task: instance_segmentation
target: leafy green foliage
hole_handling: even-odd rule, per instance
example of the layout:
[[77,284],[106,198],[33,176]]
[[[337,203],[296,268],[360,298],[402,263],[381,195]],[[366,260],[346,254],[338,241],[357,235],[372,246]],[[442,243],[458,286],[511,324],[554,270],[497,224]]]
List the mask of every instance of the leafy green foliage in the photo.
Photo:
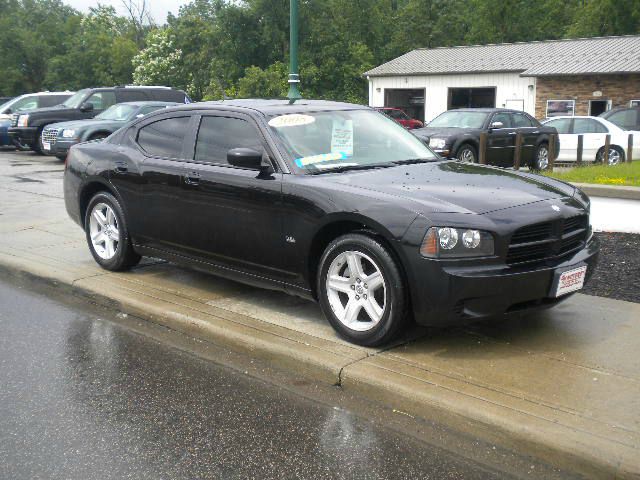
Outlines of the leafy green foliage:
[[[281,97],[287,95],[289,0],[191,0],[161,28],[142,25],[140,19],[118,16],[111,7],[98,6],[84,16],[57,0],[0,0],[0,56],[3,73],[0,77],[0,94],[8,95],[43,89],[58,89],[130,83],[169,85],[186,90],[195,100],[231,97]],[[304,96],[364,103],[367,98],[367,82],[362,75],[364,71],[416,48],[640,33],[640,2],[635,0],[368,0],[300,0],[300,58],[301,90]]]

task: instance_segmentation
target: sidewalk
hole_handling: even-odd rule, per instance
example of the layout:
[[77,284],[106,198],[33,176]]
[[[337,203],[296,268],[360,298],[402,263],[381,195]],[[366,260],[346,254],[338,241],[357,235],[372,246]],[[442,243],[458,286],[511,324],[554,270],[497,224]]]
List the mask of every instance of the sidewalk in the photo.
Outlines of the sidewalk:
[[34,174],[17,164],[8,176],[0,155],[0,271],[4,274],[42,278],[72,292],[181,332],[267,360],[279,366],[302,372],[318,381],[340,385],[347,392],[364,394],[406,414],[445,421],[455,428],[508,447],[521,450],[594,478],[640,478],[640,339],[640,305],[577,294],[554,310],[532,316],[442,331],[415,329],[390,349],[369,349],[351,345],[337,338],[315,304],[286,295],[257,289],[149,259],[128,273],[109,273],[97,267],[90,255],[81,230],[67,218],[61,196],[61,168],[44,166]]

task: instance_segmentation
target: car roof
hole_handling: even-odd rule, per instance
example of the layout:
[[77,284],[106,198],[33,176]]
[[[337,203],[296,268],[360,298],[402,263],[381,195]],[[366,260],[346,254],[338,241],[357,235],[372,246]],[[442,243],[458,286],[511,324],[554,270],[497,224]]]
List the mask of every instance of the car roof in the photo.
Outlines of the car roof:
[[229,108],[240,110],[251,110],[260,112],[267,116],[280,114],[323,111],[334,110],[346,110],[369,109],[369,107],[362,105],[321,100],[311,100],[303,99],[295,101],[292,105],[289,100],[281,99],[237,99],[230,100],[190,103],[176,109],[180,110],[204,110],[209,109],[213,110]]
[[[527,113],[520,110],[509,109],[503,108],[461,108],[455,109],[447,110],[447,112],[453,111],[474,112],[478,112],[489,113],[498,112]],[[446,112],[441,112],[444,113]]]
[[114,105],[128,105],[141,107],[144,106],[170,106],[183,105],[182,103],[176,102],[151,101],[131,101],[129,102],[120,102]]

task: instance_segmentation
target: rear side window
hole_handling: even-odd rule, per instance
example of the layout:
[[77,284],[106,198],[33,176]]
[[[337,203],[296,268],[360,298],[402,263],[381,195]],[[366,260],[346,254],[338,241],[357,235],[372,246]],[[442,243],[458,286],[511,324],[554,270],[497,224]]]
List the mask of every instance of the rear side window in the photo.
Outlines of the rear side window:
[[185,94],[179,90],[167,89],[155,89],[147,91],[153,100],[160,101],[170,102],[185,103],[190,103],[185,100]]
[[605,118],[609,121],[624,129],[634,129],[636,125],[636,110],[629,109],[616,112]]
[[119,103],[123,102],[142,101],[146,101],[151,99],[144,91],[140,90],[132,90],[118,89],[116,92],[118,99]]
[[201,121],[196,144],[195,155],[195,160],[202,162],[220,164],[228,164],[227,159],[227,152],[232,149],[237,148],[252,148],[258,151],[262,151],[263,149],[259,133],[255,127],[245,120],[235,118],[204,116]]
[[554,127],[557,130],[558,134],[570,134],[570,128],[572,119],[568,118],[560,118],[562,119],[553,120],[545,123],[546,126]]
[[116,103],[116,98],[114,92],[104,91],[102,92],[97,92],[91,95],[84,103],[89,103],[93,104],[95,110],[104,110],[109,107]]
[[184,139],[187,132],[190,117],[185,116],[164,119],[147,125],[143,127],[139,130],[137,142],[143,150],[153,156],[169,158],[181,158]]
[[576,134],[599,133],[608,133],[608,129],[603,125],[596,121],[591,119],[581,118],[576,118],[574,121],[573,133]]
[[513,124],[513,127],[520,128],[532,127],[534,126],[530,118],[523,114],[520,114],[516,113],[511,115]]

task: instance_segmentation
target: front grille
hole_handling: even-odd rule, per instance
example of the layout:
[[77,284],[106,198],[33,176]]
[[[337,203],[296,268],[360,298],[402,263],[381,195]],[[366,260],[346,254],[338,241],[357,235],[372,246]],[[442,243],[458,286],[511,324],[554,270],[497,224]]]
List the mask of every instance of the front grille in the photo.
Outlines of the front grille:
[[587,239],[589,223],[587,214],[572,217],[551,222],[538,223],[520,228],[512,235],[506,259],[507,264],[516,264],[542,261],[552,259],[557,259],[583,248]]
[[11,119],[11,127],[17,127],[18,122],[19,114],[12,114]]
[[58,134],[59,130],[55,128],[51,128],[51,129],[48,128],[43,131],[42,136],[42,140],[51,144],[55,144]]

